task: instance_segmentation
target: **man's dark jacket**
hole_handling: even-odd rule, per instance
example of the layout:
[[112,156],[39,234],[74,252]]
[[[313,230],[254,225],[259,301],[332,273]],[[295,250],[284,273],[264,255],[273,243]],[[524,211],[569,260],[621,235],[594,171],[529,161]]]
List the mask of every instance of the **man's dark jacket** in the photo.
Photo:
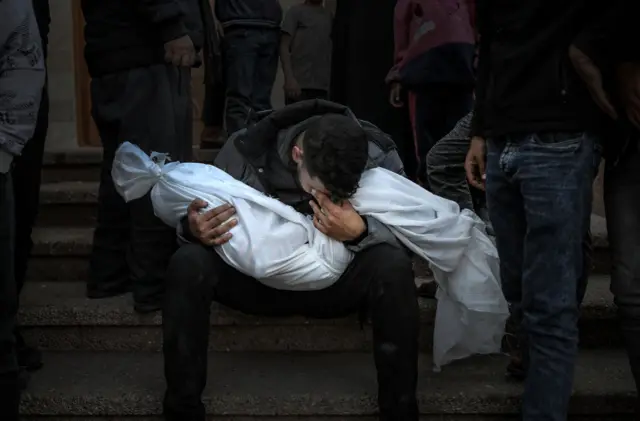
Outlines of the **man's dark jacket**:
[[198,51],[204,43],[201,9],[205,3],[208,8],[208,0],[82,0],[82,9],[85,20],[85,57],[90,75],[94,77],[141,67],[164,63],[164,43],[189,34]]
[[[360,123],[369,137],[369,160],[366,168],[381,167],[404,176],[404,170],[393,140],[374,126],[364,121],[358,121],[347,107],[324,100],[310,100],[297,103],[271,113],[250,127],[234,134],[227,142],[216,158],[214,165],[220,168],[242,182],[293,207],[303,213],[308,214],[312,212],[308,203],[313,198],[301,188],[298,179],[296,166],[291,157],[291,150],[298,135],[305,131],[309,124],[323,115],[332,113],[350,116]],[[347,244],[354,252],[376,244],[387,242],[394,245],[399,245],[395,237],[388,228],[373,218],[366,218],[368,228],[367,235],[356,244]],[[184,221],[179,230],[180,236],[189,241],[188,226]]]
[[581,44],[582,40],[590,38],[599,18],[610,8],[610,2],[575,0],[530,0],[524,1],[502,0],[477,0],[477,25],[480,37],[478,83],[473,131],[474,135],[488,137],[544,131],[581,131],[599,128],[603,115],[592,100],[584,84],[575,71],[569,60],[568,53],[571,44]]
[[602,72],[605,86],[614,105],[618,110],[619,119],[615,121],[609,120],[605,133],[605,156],[608,161],[615,162],[630,148],[638,148],[640,140],[640,131],[628,121],[625,110],[617,97],[616,67],[623,63],[631,63],[640,64],[640,41],[637,20],[640,15],[640,1],[630,0],[609,0],[608,7],[593,24],[591,30],[586,37],[582,38],[577,46],[591,58]]
[[276,29],[280,28],[283,13],[279,0],[215,0],[215,10],[216,16],[224,28],[239,27],[273,28]]

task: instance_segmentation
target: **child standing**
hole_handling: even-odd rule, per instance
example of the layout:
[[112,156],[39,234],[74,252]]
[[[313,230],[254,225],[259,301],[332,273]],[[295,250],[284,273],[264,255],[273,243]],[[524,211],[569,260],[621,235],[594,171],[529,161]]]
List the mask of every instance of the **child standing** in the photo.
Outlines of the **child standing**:
[[280,47],[280,54],[285,80],[285,100],[287,104],[303,100],[316,98],[327,99],[329,94],[331,71],[332,42],[331,38],[332,18],[331,13],[324,7],[323,0],[306,0],[301,4],[292,6],[286,14],[282,27],[282,35]]
[[417,179],[426,185],[426,171],[425,162],[427,154],[434,144],[452,130],[456,123],[471,111],[475,81],[473,64],[475,52],[475,34],[473,26],[473,10],[474,0],[397,0],[394,21],[395,45],[395,64],[386,79],[391,86],[390,102],[396,108],[404,106],[401,94],[403,90],[407,93],[409,112],[413,130],[418,168]]

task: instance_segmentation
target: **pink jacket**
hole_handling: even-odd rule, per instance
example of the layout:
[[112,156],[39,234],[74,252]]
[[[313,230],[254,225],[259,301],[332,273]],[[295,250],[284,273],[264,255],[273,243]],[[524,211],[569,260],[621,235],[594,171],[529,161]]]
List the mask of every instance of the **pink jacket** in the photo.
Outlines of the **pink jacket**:
[[387,76],[387,82],[399,82],[408,87],[430,83],[447,82],[451,83],[468,82],[469,77],[473,78],[473,62],[476,38],[474,29],[475,9],[475,0],[398,0],[395,9],[394,23],[395,41],[395,64]]

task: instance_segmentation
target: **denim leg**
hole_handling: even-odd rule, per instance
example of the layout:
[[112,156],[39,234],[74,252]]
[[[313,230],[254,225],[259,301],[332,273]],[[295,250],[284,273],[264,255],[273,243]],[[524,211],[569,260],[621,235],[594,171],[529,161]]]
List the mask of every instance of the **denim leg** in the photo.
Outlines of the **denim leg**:
[[272,109],[271,99],[272,91],[276,76],[278,67],[279,49],[280,36],[279,31],[266,29],[261,31],[259,47],[256,65],[254,71],[254,75],[252,99],[252,104],[255,111],[262,111]]
[[516,337],[513,343],[526,343],[520,328],[522,317],[521,303],[522,297],[522,279],[524,252],[524,240],[526,232],[526,222],[523,201],[519,188],[513,176],[517,157],[517,146],[510,143],[499,142],[488,140],[486,168],[486,195],[489,214],[496,238],[496,244],[500,259],[501,282],[504,295],[510,306],[511,316],[511,323],[514,328],[512,332]]
[[247,126],[252,110],[252,98],[254,87],[254,77],[258,55],[258,41],[255,34],[258,30],[238,28],[228,31],[223,39],[226,88],[225,129],[229,135]]
[[632,371],[637,389],[640,385],[640,258],[640,208],[637,202],[637,198],[640,194],[640,174],[638,170],[640,163],[640,152],[636,149],[628,152],[621,162],[616,167],[607,162],[605,177],[604,195],[608,234],[613,266],[612,270],[611,287],[618,310],[623,336],[629,357]]
[[[530,365],[528,369],[523,398],[523,421],[566,421],[572,388],[574,367],[578,346],[578,327],[579,308],[577,292],[578,284],[584,272],[584,256],[583,243],[590,221],[593,179],[599,162],[599,153],[596,137],[588,133],[568,133],[564,134],[531,135],[519,138],[514,177],[522,196],[526,218],[526,228],[522,280],[522,327],[528,339]],[[500,214],[494,214],[494,219],[500,219]]]

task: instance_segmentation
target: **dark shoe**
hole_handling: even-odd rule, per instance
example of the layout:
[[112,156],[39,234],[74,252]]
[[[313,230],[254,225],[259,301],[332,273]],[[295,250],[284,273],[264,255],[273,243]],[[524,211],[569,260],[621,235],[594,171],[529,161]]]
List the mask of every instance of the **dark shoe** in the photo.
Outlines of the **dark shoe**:
[[99,299],[110,298],[120,296],[131,292],[131,285],[127,284],[126,285],[118,286],[117,288],[105,289],[101,289],[93,287],[88,286],[86,294],[88,298],[93,299]]
[[134,303],[134,310],[139,314],[147,314],[156,312],[162,310],[162,303],[160,299],[159,301],[140,303],[138,302]]
[[512,319],[508,322],[503,342],[503,349],[511,358],[506,370],[506,376],[511,379],[517,381],[525,381],[528,366],[527,349],[526,344],[522,337],[517,332],[517,328]]
[[30,382],[31,378],[31,376],[29,372],[25,367],[20,367],[18,374],[18,386],[21,391],[22,391],[26,390]]
[[418,295],[423,298],[434,299],[436,298],[436,294],[438,287],[437,283],[435,281],[431,281],[429,282],[425,282],[418,286]]
[[506,375],[507,377],[516,381],[521,382],[526,379],[526,371],[522,356],[515,353],[511,355],[511,359],[508,365],[507,364]]
[[25,369],[30,372],[38,370],[43,367],[42,358],[42,353],[36,348],[26,344],[20,332],[16,331],[15,333],[18,363],[20,367]]
[[20,397],[19,376],[17,372],[12,373],[8,373],[0,375],[0,409],[1,419],[4,421],[18,421]]
[[29,346],[25,345],[24,347],[18,348],[17,353],[18,361],[19,365],[25,369],[30,372],[36,371],[42,368],[43,364],[42,359],[42,355],[41,351],[34,347]]

